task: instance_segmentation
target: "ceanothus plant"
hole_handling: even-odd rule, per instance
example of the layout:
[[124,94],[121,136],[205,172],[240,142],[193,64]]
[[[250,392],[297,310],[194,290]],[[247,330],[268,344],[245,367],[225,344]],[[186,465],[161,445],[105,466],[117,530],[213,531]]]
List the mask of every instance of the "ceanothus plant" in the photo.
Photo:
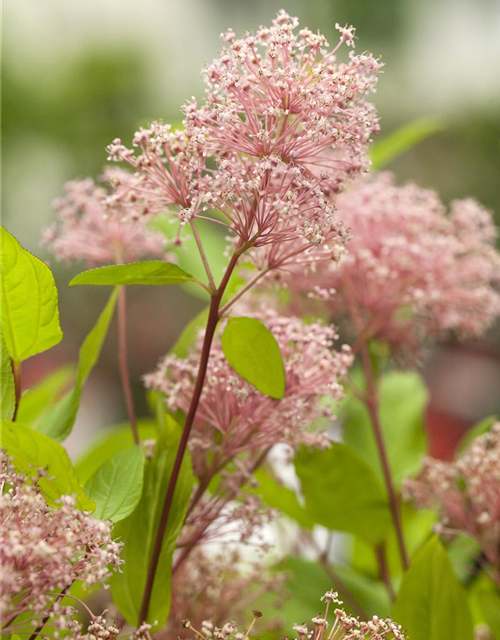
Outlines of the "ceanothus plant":
[[[90,179],[67,183],[64,196],[54,203],[57,219],[42,240],[57,259],[90,266],[69,284],[113,287],[109,301],[81,347],[73,381],[59,371],[36,387],[22,388],[21,363],[61,342],[57,290],[49,268],[2,228],[2,629],[6,636],[160,640],[164,638],[247,639],[264,631],[269,638],[399,640],[472,640],[474,625],[493,638],[498,630],[499,523],[498,424],[483,423],[479,437],[455,464],[424,461],[426,390],[416,370],[416,355],[428,341],[454,331],[462,339],[482,334],[500,313],[499,266],[492,215],[472,200],[452,203],[449,215],[436,194],[413,185],[399,187],[386,173],[369,176],[371,138],[380,128],[370,99],[382,64],[369,53],[354,53],[354,28],[336,26],[341,35],[333,49],[321,34],[298,28],[298,20],[281,11],[271,25],[237,38],[231,29],[224,34],[225,49],[204,71],[205,99],[184,104],[182,129],[158,121],[134,134],[131,149],[115,138],[99,185]],[[128,367],[127,286],[188,285],[199,289],[208,306],[185,328],[176,345],[143,380],[153,417],[137,416]],[[74,426],[84,385],[97,361],[115,311],[118,319],[118,360],[129,426],[109,430],[73,464],[62,445]],[[415,510],[415,506],[435,509],[442,519],[433,536],[434,514]],[[457,547],[456,532],[473,538],[471,546]],[[317,615],[317,597],[323,592],[326,612]],[[403,353],[412,371],[395,369]]]

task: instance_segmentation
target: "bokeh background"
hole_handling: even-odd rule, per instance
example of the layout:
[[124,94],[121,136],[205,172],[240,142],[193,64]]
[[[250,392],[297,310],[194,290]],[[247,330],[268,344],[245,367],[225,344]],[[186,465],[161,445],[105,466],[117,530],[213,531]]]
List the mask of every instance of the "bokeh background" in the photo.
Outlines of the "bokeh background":
[[[42,231],[53,219],[50,202],[61,193],[65,180],[98,175],[106,160],[105,146],[116,136],[129,141],[138,125],[159,118],[172,122],[180,119],[179,107],[186,98],[203,95],[200,71],[220,50],[219,33],[231,25],[237,34],[271,20],[280,7],[299,17],[301,23],[334,39],[334,22],[354,24],[357,28],[357,50],[372,50],[386,64],[376,97],[384,137],[417,117],[440,115],[446,127],[389,165],[401,182],[410,179],[439,191],[444,200],[473,195],[498,213],[500,209],[499,152],[500,64],[500,10],[495,0],[220,0],[5,0],[3,9],[2,126],[3,152],[3,224],[30,250],[51,263],[60,292],[61,322],[66,337],[60,346],[26,363],[23,374],[25,384],[32,384],[54,368],[76,360],[78,348],[102,308],[107,292],[96,288],[67,289],[67,282],[79,269],[60,266],[39,247]],[[463,430],[482,417],[500,411],[500,361],[499,332],[497,327],[482,342],[460,347],[451,343],[433,350],[423,369],[433,395],[428,418],[433,453],[447,457]],[[152,368],[186,324],[203,304],[182,290],[133,288],[130,293],[131,362],[139,413],[146,412],[139,377]],[[114,333],[112,329],[99,364],[89,382],[71,446],[75,454],[91,433],[125,418],[116,364]]]

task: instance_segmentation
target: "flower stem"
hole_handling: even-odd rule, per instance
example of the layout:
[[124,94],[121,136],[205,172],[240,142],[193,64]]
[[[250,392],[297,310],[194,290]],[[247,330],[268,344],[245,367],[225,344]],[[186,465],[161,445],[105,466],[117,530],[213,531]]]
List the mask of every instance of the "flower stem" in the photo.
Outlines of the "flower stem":
[[122,286],[118,295],[118,351],[120,374],[127,412],[132,431],[134,442],[137,446],[141,443],[138,431],[137,422],[132,393],[129,373],[128,360],[127,333],[126,304],[126,288]]
[[21,396],[21,371],[19,362],[11,361],[12,370],[13,374],[14,381],[15,395],[15,403],[12,421],[16,420],[18,410]]
[[392,584],[388,568],[386,551],[385,542],[375,547],[375,553],[378,567],[379,571],[379,575],[386,588],[390,601],[393,602],[395,601],[396,597]]
[[402,565],[405,571],[409,568],[409,558],[404,540],[400,510],[397,494],[392,478],[389,461],[378,411],[378,400],[374,374],[367,343],[365,342],[360,350],[364,374],[366,382],[366,394],[364,399],[371,421],[381,464],[389,501],[389,505],[391,512],[396,535],[397,543],[401,559]]
[[241,253],[240,251],[236,251],[230,261],[219,287],[212,296],[210,306],[197,376],[189,409],[186,418],[164,501],[147,575],[145,588],[138,621],[139,625],[145,622],[151,598],[164,536],[167,527],[169,514],[172,506],[175,491],[187,445],[203,388],[212,344],[215,333],[220,317],[220,305],[224,292]]

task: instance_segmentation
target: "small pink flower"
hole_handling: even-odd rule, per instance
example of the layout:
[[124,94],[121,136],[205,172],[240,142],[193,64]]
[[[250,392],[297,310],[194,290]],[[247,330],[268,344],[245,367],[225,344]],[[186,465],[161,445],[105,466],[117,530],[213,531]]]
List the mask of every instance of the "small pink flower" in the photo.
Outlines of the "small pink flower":
[[[166,258],[165,247],[165,239],[158,233],[147,228],[147,219],[131,200],[112,198],[103,187],[96,186],[91,178],[86,180],[69,182],[65,185],[66,195],[54,202],[54,207],[58,214],[58,220],[44,233],[44,243],[58,259],[68,261],[81,260],[92,266],[135,261],[145,256],[149,257]],[[119,184],[119,179],[123,172],[117,172],[113,178],[115,186]]]

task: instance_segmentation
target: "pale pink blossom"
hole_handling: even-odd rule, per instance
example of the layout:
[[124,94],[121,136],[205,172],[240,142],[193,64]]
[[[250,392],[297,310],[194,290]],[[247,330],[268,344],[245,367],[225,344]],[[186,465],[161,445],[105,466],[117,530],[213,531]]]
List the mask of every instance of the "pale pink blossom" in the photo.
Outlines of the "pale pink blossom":
[[442,525],[439,529],[444,533],[469,536],[476,540],[495,579],[500,585],[500,422],[497,422],[490,431],[474,439],[464,454],[452,463],[430,458],[425,460],[423,469],[417,478],[405,480],[404,494],[420,508],[437,509]]
[[204,74],[208,89],[205,100],[199,106],[194,100],[185,106],[184,131],[172,131],[168,125],[157,123],[137,132],[130,150],[117,139],[108,148],[109,160],[129,163],[135,173],[122,180],[122,199],[131,190],[149,213],[168,210],[184,225],[198,218],[206,218],[225,227],[239,252],[256,249],[250,256],[265,270],[281,268],[289,264],[329,258],[341,251],[348,235],[336,216],[330,196],[340,191],[344,182],[367,169],[367,150],[371,135],[379,130],[375,110],[365,97],[374,89],[380,65],[369,53],[358,56],[351,53],[347,62],[337,61],[337,52],[343,43],[352,44],[353,29],[342,28],[340,42],[331,51],[325,38],[306,29],[296,32],[298,21],[281,11],[270,28],[262,27],[238,40],[230,29],[222,38],[230,44]]
[[[51,614],[53,618],[52,623],[61,628],[75,630],[71,618],[72,608],[60,604],[57,598],[58,592],[68,590],[74,582],[79,582],[88,587],[103,583],[121,562],[119,557],[120,545],[111,539],[110,526],[75,508],[73,496],[63,496],[58,507],[49,507],[37,485],[15,471],[9,459],[3,456],[1,463],[0,492],[1,547],[0,554],[2,569],[0,581],[1,591],[1,618],[3,630],[9,634],[9,627],[19,615],[24,614],[22,627],[32,633],[46,615]],[[20,627],[12,627],[12,633],[21,633]]]
[[[227,362],[218,339],[214,344],[208,366],[206,381],[196,415],[192,445],[206,450],[214,446],[211,428],[217,430],[221,437],[217,446],[229,458],[244,451],[261,450],[280,442],[296,446],[303,444],[316,444],[324,442],[324,436],[308,428],[328,412],[321,400],[325,395],[334,400],[343,396],[342,382],[353,359],[349,348],[344,346],[339,352],[332,349],[333,343],[337,336],[334,329],[318,322],[307,324],[297,318],[280,316],[270,309],[252,314],[264,322],[276,338],[283,357],[286,377],[286,390],[282,400],[274,399],[261,393],[237,375]],[[185,360],[170,354],[161,362],[157,370],[144,378],[146,386],[163,392],[167,406],[172,412],[188,409],[199,361],[199,351],[202,339],[200,334],[195,348]]]
[[[129,200],[112,198],[105,188],[97,185],[89,178],[84,180],[68,182],[65,186],[65,195],[55,201],[53,205],[58,215],[58,220],[44,232],[44,243],[59,260],[70,261],[82,260],[91,266],[119,263],[132,262],[144,257],[166,258],[165,247],[165,239],[158,233],[146,227],[148,218],[137,211],[138,205]],[[114,185],[118,185],[119,177],[124,172],[117,172],[114,178]]]
[[395,346],[416,347],[425,336],[439,337],[451,330],[462,337],[477,336],[484,332],[500,313],[500,255],[494,247],[496,233],[491,214],[472,199],[451,202],[449,213],[435,192],[410,184],[397,187],[391,174],[383,174],[354,186],[337,198],[338,216],[350,230],[352,237],[346,252],[339,262],[324,263],[306,274],[296,271],[286,282],[292,290],[292,301],[308,298],[317,301],[316,309],[325,312],[338,323],[342,317],[347,318],[359,341],[377,337]]

